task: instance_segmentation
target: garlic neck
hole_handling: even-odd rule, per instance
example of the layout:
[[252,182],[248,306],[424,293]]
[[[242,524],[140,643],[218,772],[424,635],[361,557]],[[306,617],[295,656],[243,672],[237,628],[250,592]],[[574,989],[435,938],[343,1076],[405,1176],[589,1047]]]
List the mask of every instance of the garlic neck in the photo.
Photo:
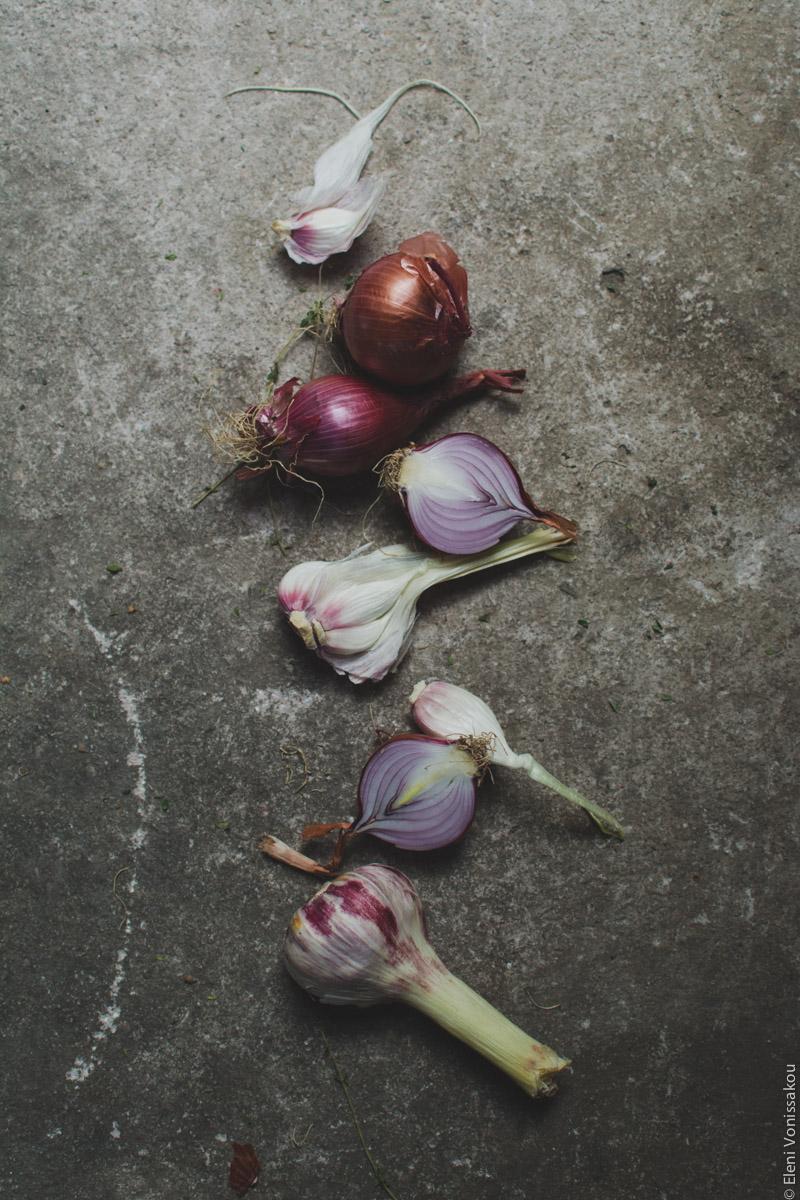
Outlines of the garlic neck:
[[445,1029],[476,1050],[510,1076],[532,1097],[552,1095],[557,1089],[553,1077],[570,1064],[548,1047],[529,1037],[472,989],[446,969],[432,980],[433,986],[421,987],[412,985],[402,999],[433,1019]]

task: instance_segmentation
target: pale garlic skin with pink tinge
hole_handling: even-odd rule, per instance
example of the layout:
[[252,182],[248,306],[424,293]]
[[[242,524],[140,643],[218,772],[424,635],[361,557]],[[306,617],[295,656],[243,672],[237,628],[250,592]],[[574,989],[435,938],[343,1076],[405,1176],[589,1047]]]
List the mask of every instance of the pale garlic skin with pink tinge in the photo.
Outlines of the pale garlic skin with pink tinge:
[[369,225],[385,189],[385,181],[362,179],[349,191],[328,206],[298,212],[286,219],[280,219],[272,222],[272,229],[280,238],[288,254],[295,262],[316,265],[325,262],[332,254],[346,252]]
[[528,753],[518,754],[511,749],[497,718],[485,702],[465,689],[448,681],[419,681],[409,697],[415,722],[427,735],[453,742],[465,737],[487,738],[489,761],[494,764],[524,771],[533,779],[585,810],[604,834],[623,840],[626,835],[624,827],[616,817],[603,807],[557,779]]
[[279,584],[278,599],[290,622],[308,649],[312,649],[340,674],[346,674],[353,682],[382,679],[400,660],[409,646],[416,615],[416,602],[425,585],[430,559],[398,545],[370,551],[365,547],[344,559],[332,562],[310,562],[298,564],[287,572]]
[[460,686],[444,681],[418,681],[410,696],[414,720],[423,731],[431,736],[454,741],[467,736],[477,737],[490,736],[489,756],[492,763],[513,768],[524,766],[528,756],[518,755],[511,748],[497,718],[489,706],[481,699]]
[[340,876],[326,885],[293,917],[286,935],[284,950],[287,968],[296,982],[322,1003],[337,1005],[350,1004],[364,1006],[404,999],[412,983],[425,987],[425,976],[443,973],[443,967],[428,941],[421,901],[407,877],[394,868],[371,864]]
[[278,587],[278,599],[290,623],[307,647],[355,683],[379,680],[396,667],[410,646],[416,616],[416,603],[427,587],[534,554],[553,552],[573,540],[558,530],[540,526],[531,533],[472,555],[423,554],[399,544],[371,550],[366,545],[347,557],[334,562],[316,561],[297,564],[284,575]]
[[[373,135],[398,100],[411,89],[421,86],[430,86],[451,96],[467,111],[477,125],[477,119],[463,100],[442,85],[430,80],[414,80],[398,88],[380,105],[356,121],[344,136],[323,152],[314,165],[314,183],[299,190],[293,197],[295,210],[289,218],[274,221],[272,227],[284,244],[288,254],[296,263],[321,264],[331,255],[348,250],[355,238],[361,235],[369,225],[385,188],[385,181],[360,178],[372,148]],[[275,90],[317,91],[315,88],[284,88],[279,86]],[[252,90],[274,90],[267,85]]]

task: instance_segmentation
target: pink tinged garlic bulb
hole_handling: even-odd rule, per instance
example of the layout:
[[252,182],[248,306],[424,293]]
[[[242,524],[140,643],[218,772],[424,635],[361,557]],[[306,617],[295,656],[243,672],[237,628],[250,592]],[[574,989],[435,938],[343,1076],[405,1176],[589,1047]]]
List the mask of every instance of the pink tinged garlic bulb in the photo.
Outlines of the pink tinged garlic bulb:
[[335,1005],[352,1004],[361,1006],[400,1001],[420,1010],[506,1072],[531,1096],[549,1096],[557,1089],[553,1078],[570,1063],[527,1035],[447,969],[429,943],[421,902],[411,882],[399,870],[372,864],[349,872],[324,886],[292,919],[284,943],[285,962],[293,979],[321,1003]]
[[[322,153],[315,164],[313,185],[301,189],[294,196],[295,212],[287,219],[273,222],[272,228],[282,240],[289,255],[295,262],[315,264],[323,262],[332,254],[346,251],[370,223],[385,186],[383,181],[360,180],[360,176],[371,151],[373,135],[396,102],[408,91],[419,86],[431,86],[455,99],[479,125],[466,103],[447,88],[433,81],[417,79],[398,89],[380,105],[355,123],[346,135]],[[289,90],[268,86],[245,90]]]
[[383,467],[382,484],[399,495],[416,535],[431,547],[446,553],[472,553],[492,547],[521,520],[538,521],[551,526],[574,538],[578,529],[575,523],[537,506],[525,490],[515,466],[500,449],[487,439],[473,433],[456,433],[420,447],[409,446],[392,454]]
[[278,599],[292,626],[308,648],[355,683],[380,680],[399,663],[409,647],[416,618],[416,602],[429,586],[536,553],[560,553],[574,538],[552,528],[539,528],[531,533],[476,554],[459,556],[431,556],[396,545],[370,551],[364,547],[342,560],[306,562],[291,568],[279,583]]
[[272,228],[283,243],[288,255],[297,263],[320,264],[333,254],[346,252],[370,224],[385,189],[385,181],[362,179],[349,191],[328,206],[295,213],[290,218],[273,221]]
[[410,697],[414,720],[419,728],[431,736],[452,741],[472,737],[481,737],[488,739],[490,763],[524,771],[532,778],[585,810],[604,834],[621,839],[625,839],[625,830],[618,820],[605,809],[556,779],[529,754],[516,754],[511,748],[496,716],[485,702],[462,687],[443,681],[419,681],[414,688]]

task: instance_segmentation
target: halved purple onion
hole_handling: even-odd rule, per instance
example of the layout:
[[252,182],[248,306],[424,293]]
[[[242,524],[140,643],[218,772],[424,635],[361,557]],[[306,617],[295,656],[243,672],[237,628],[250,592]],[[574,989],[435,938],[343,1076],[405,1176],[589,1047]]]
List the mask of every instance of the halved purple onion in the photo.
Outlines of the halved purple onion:
[[516,468],[502,451],[486,438],[470,433],[456,433],[421,447],[408,446],[391,457],[384,472],[386,485],[399,493],[417,537],[442,553],[465,554],[477,552],[493,546],[520,520],[534,520],[552,526],[573,538],[577,529],[575,523],[536,506],[524,488]]
[[402,849],[425,850],[440,848],[460,838],[470,826],[474,815],[477,784],[480,768],[466,746],[415,734],[393,737],[376,750],[363,769],[358,790],[359,814],[347,834],[367,832]]

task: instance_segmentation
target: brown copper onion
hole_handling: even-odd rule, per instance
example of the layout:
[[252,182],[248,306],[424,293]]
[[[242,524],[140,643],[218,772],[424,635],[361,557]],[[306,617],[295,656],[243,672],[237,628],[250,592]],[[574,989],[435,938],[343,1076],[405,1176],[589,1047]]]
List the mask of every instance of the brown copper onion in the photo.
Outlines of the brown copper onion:
[[403,242],[396,252],[379,259],[363,272],[347,297],[340,314],[340,333],[350,355],[362,369],[395,386],[413,386],[437,379],[452,367],[463,344],[472,332],[469,321],[467,274],[457,255],[438,234],[428,232]]

